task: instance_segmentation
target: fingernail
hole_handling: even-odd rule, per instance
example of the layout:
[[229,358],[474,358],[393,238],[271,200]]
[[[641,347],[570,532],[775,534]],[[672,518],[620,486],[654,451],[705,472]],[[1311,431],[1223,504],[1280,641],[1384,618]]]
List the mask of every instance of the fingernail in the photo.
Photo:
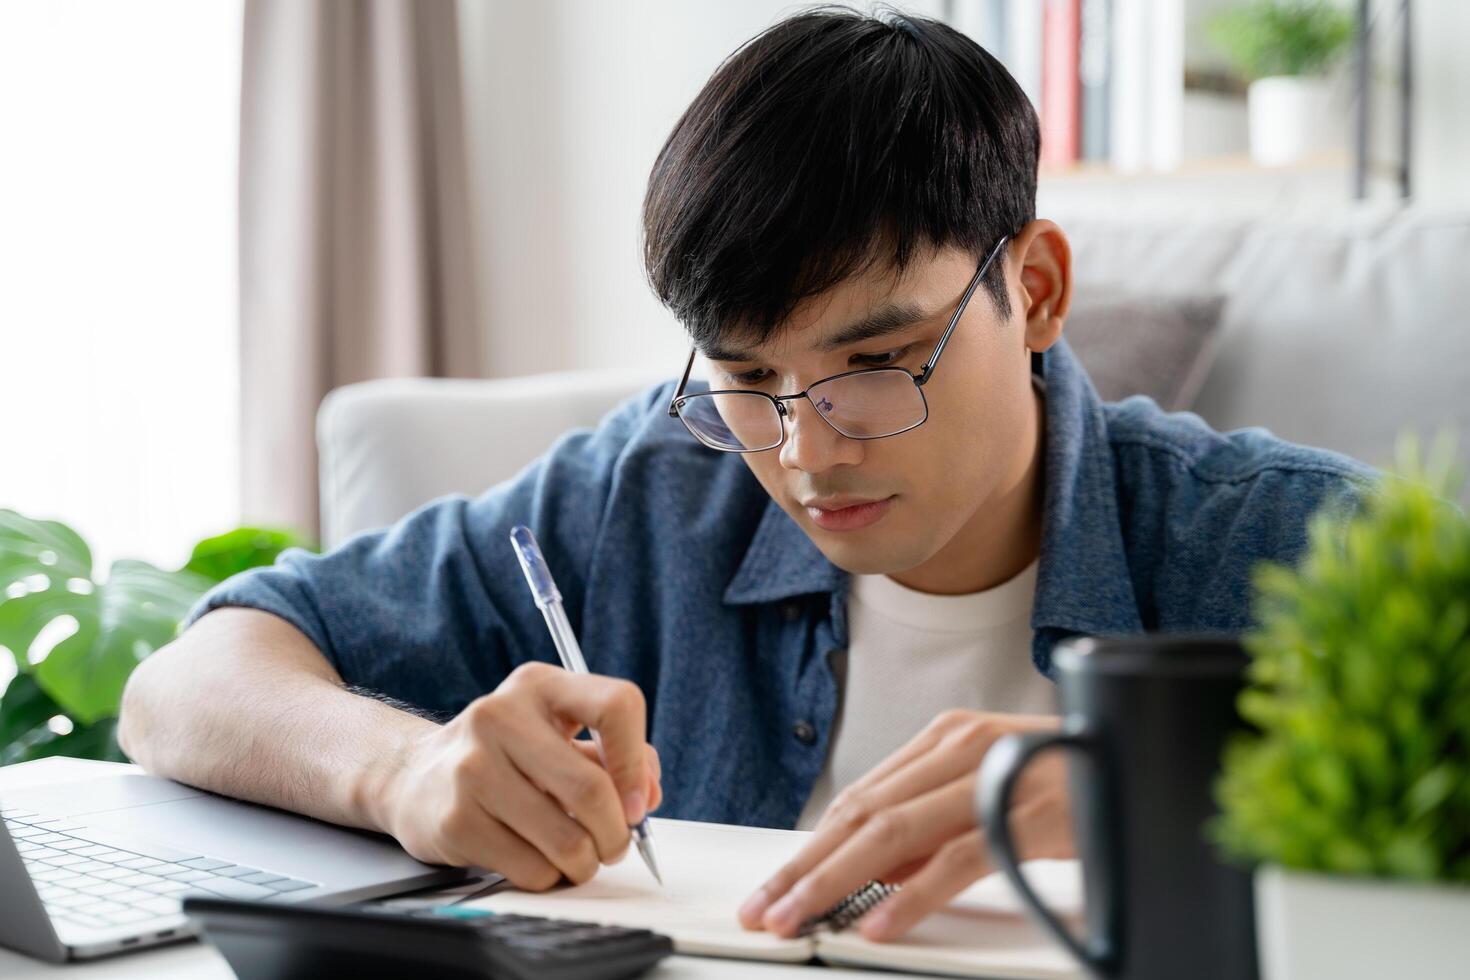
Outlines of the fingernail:
[[793,897],[788,895],[769,908],[765,914],[763,921],[767,929],[773,932],[784,934],[794,932],[799,925],[800,914],[796,902]]
[[749,897],[741,907],[738,914],[742,922],[756,926],[760,925],[762,915],[770,903],[770,896],[764,888],[760,888]]
[[646,817],[647,798],[644,790],[638,789],[624,794],[622,801],[627,821],[630,826],[639,824]]

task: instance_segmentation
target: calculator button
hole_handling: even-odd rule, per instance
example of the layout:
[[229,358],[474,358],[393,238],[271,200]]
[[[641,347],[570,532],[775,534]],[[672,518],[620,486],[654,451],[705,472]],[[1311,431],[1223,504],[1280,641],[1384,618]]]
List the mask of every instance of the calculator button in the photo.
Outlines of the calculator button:
[[494,912],[490,910],[471,907],[443,906],[429,910],[436,916],[466,920],[484,918],[494,916]]

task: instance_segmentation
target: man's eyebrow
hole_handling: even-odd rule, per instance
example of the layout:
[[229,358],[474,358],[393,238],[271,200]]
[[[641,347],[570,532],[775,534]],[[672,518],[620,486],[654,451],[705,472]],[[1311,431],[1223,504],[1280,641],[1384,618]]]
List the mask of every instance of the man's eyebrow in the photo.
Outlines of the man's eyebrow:
[[755,355],[752,351],[729,348],[722,348],[716,343],[700,346],[700,353],[707,359],[711,361],[736,362],[747,362],[755,360]]
[[[879,308],[863,318],[848,325],[814,345],[813,350],[830,352],[855,343],[885,337],[902,331],[931,317],[931,312],[913,304],[890,304]],[[757,355],[752,350],[720,347],[717,342],[701,349],[701,353],[710,361],[747,362],[756,360]]]
[[911,303],[907,304],[889,304],[879,308],[860,320],[846,326],[817,344],[813,349],[829,352],[858,342],[880,338],[903,331],[914,324],[930,318],[931,312]]

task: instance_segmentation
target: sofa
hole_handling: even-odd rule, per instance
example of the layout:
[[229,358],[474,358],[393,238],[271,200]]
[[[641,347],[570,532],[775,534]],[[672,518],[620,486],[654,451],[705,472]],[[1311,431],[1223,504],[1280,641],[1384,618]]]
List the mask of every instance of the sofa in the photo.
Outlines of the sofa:
[[[1125,214],[1101,209],[1058,218],[1073,248],[1079,331],[1088,327],[1081,316],[1111,302],[1114,319],[1133,301],[1146,301],[1155,313],[1173,301],[1197,314],[1200,302],[1215,301],[1209,325],[1175,370],[1193,373],[1173,408],[1196,412],[1219,430],[1260,425],[1289,440],[1327,447],[1378,465],[1391,462],[1400,432],[1458,431],[1462,459],[1470,447],[1470,214],[1382,207],[1285,218],[1246,215],[1178,218],[1167,213]],[[325,398],[318,415],[323,545],[331,547],[362,530],[384,526],[439,495],[458,491],[472,496],[516,473],[569,427],[592,425],[617,402],[660,378],[645,372],[571,372],[484,381],[395,379],[345,386]],[[1169,338],[1150,338],[1112,346],[1142,354]],[[1093,336],[1107,337],[1106,319],[1093,323]],[[1158,330],[1169,330],[1170,317],[1160,315]]]

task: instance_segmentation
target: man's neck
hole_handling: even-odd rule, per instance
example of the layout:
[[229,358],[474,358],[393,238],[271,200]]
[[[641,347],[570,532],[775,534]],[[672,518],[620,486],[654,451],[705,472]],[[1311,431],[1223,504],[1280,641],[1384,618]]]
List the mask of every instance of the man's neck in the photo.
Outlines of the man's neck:
[[894,581],[916,591],[934,594],[958,595],[984,591],[1012,579],[1037,559],[1040,550],[1044,478],[1045,405],[1042,393],[1034,391],[1028,419],[1029,438],[1025,440],[1028,452],[1019,460],[1015,471],[999,484],[994,494],[983,503],[970,520],[935,556],[917,567],[889,576]]

